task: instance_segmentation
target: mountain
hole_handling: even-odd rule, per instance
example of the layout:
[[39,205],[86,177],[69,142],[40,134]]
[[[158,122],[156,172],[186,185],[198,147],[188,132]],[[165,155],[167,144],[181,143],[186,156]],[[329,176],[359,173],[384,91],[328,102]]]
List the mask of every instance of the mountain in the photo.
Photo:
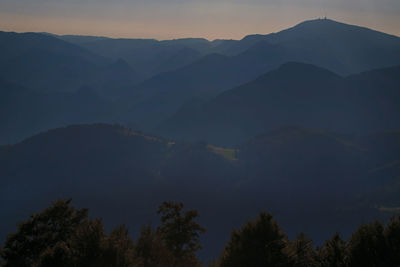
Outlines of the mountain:
[[14,83],[0,79],[0,144],[7,144],[17,142],[33,134],[49,129],[75,123],[86,123],[100,121],[110,121],[113,116],[113,109],[111,104],[91,89],[87,87],[83,87],[74,92],[55,92],[43,93],[34,91]]
[[[313,225],[317,220],[319,225],[328,225],[335,229],[340,229],[341,234],[346,236],[350,225],[354,225],[357,220],[364,221],[373,214],[377,217],[391,216],[400,205],[399,191],[400,173],[398,162],[400,155],[399,131],[388,131],[365,135],[348,135],[319,130],[296,127],[286,127],[261,134],[238,146],[239,153],[238,160],[243,163],[248,180],[242,183],[243,190],[241,195],[255,195],[254,202],[262,201],[276,207],[276,213],[280,214],[288,212],[298,220],[304,216],[311,216],[315,221],[305,228],[317,236],[324,233]],[[289,231],[297,227],[290,224]],[[300,231],[301,227],[296,229]]]
[[136,83],[138,77],[135,71],[127,62],[121,59],[113,60],[96,55],[79,46],[66,42],[47,34],[0,32],[0,123],[0,144],[4,144],[16,142],[44,130],[75,123],[104,122],[115,121],[117,109],[111,104],[112,100],[121,95],[124,88],[131,86]]
[[376,31],[366,28],[342,23],[327,19],[317,19],[303,22],[291,28],[276,33],[265,35],[250,35],[237,42],[226,47],[226,44],[222,44],[218,50],[228,55],[236,55],[258,46],[257,50],[264,50],[269,48],[264,48],[259,44],[277,45],[284,51],[281,56],[286,58],[287,61],[296,61],[308,63],[323,67],[340,74],[345,75],[356,73],[373,69],[387,67],[399,64],[400,60],[400,38],[395,36]]
[[111,38],[100,36],[94,36],[76,35],[59,35],[47,33],[48,34],[52,36],[60,39],[67,42],[79,45],[95,41],[106,40]]
[[[150,39],[115,39],[103,37],[81,36],[58,36],[46,34],[30,33],[23,34],[0,32],[0,78],[37,92],[74,92],[82,87],[90,87],[95,93],[108,100],[115,103],[112,113],[113,121],[136,125],[143,130],[154,131],[158,125],[176,113],[183,105],[187,107],[194,103],[204,102],[231,88],[247,83],[287,62],[309,62],[340,74],[356,73],[388,65],[399,64],[400,38],[371,30],[328,20],[314,20],[304,22],[290,29],[273,34],[248,36],[242,40],[216,40],[211,42],[200,38],[192,38],[162,41]],[[108,117],[93,121],[109,121]]]
[[203,242],[207,250],[203,252],[203,257],[210,258],[218,255],[232,228],[236,228],[260,210],[272,211],[290,235],[301,230],[305,231],[318,242],[324,240],[334,232],[339,231],[345,235],[351,232],[364,220],[389,217],[391,213],[379,210],[380,205],[400,206],[399,195],[391,194],[391,200],[381,198],[380,191],[399,181],[399,168],[390,168],[389,163],[399,161],[400,132],[384,132],[366,136],[342,135],[324,131],[293,127],[288,127],[265,133],[245,142],[235,149],[217,147],[204,143],[180,143],[135,131],[116,125],[95,124],[91,125],[77,125],[51,130],[34,136],[19,143],[0,147],[0,206],[4,219],[0,221],[0,233],[13,232],[16,222],[25,218],[32,212],[48,205],[52,199],[72,197],[76,206],[90,207],[93,216],[104,216],[104,222],[107,227],[124,221],[135,236],[139,233],[141,225],[156,220],[153,213],[163,200],[183,201],[186,206],[198,209],[201,215],[200,222],[208,230]]
[[180,110],[170,119],[160,126],[158,133],[177,139],[192,140],[204,140],[212,143],[224,145],[234,145],[260,133],[288,125],[298,125],[311,128],[315,128],[338,132],[351,132],[355,133],[376,131],[399,128],[400,104],[400,93],[398,89],[400,84],[400,67],[395,67],[377,70],[343,78],[325,69],[302,63],[286,63],[276,70],[265,74],[251,82],[224,92],[205,104],[194,107],[186,106]]
[[[97,55],[81,47],[61,40],[47,34],[31,33],[0,32],[0,77],[9,81],[17,83],[37,91],[46,92],[69,92],[74,91],[83,86],[91,86],[94,82],[96,77],[102,75],[109,70],[110,65],[114,64],[113,60],[108,59]],[[131,68],[125,68],[124,77],[119,77],[127,80],[131,85],[135,80],[136,73]],[[109,76],[113,74],[108,73]]]
[[201,38],[190,38],[160,41],[153,39],[118,39],[83,36],[59,36],[60,39],[65,40],[78,45],[96,54],[101,55],[107,58],[116,59],[121,58],[126,61],[144,77],[148,78],[154,75],[162,72],[171,71],[191,63],[198,59],[203,55],[207,54],[210,49],[215,46],[213,43]]
[[[347,75],[377,68],[387,67],[399,64],[400,38],[398,37],[363,27],[347,24],[328,19],[317,19],[302,22],[291,28],[275,33],[249,35],[240,40],[215,40],[211,42],[201,38],[190,38],[158,41],[154,39],[115,39],[102,37],[82,36],[57,36],[61,39],[81,46],[97,54],[114,59],[122,58],[145,76],[150,77],[162,72],[171,71],[189,64],[205,55],[215,53],[233,57],[250,50],[252,54],[259,53],[259,58],[272,47],[279,50],[274,52],[275,58],[281,59],[277,62],[267,57],[263,58],[264,64],[268,61],[273,68],[288,61],[298,61],[312,64],[329,69],[342,75]],[[175,57],[176,64],[167,64]],[[192,51],[190,58],[186,54],[188,50]]]
[[230,57],[215,53],[209,54],[190,64],[176,70],[159,74],[129,89],[126,89],[127,94],[123,96],[122,101],[128,108],[129,112],[124,115],[123,120],[133,121],[145,129],[153,130],[156,125],[167,118],[171,116],[184,104],[190,101],[201,99],[202,100],[207,99],[233,87],[247,82],[257,77],[266,70],[272,69],[279,63],[285,62],[279,56],[280,48],[272,44],[267,51],[253,53],[253,51],[247,51],[234,57]]
[[210,54],[195,62],[187,66],[174,71],[163,73],[155,76],[134,87],[130,91],[125,90],[127,93],[121,101],[129,110],[123,117],[126,122],[130,120],[135,122],[145,129],[150,129],[176,112],[182,104],[195,98],[206,99],[214,96],[228,88],[245,81],[242,76],[243,72],[240,68],[224,71],[225,66],[229,64],[230,59],[225,56],[217,54]]
[[217,51],[218,53],[208,54],[197,60],[174,70],[158,74],[135,86],[124,91],[130,92],[130,96],[124,95],[123,99],[130,110],[123,117],[136,123],[145,129],[153,130],[155,125],[178,110],[181,105],[196,98],[207,99],[233,87],[249,82],[264,73],[272,70],[287,62],[300,62],[307,63],[322,67],[341,75],[347,75],[400,64],[400,38],[368,29],[324,19],[304,22],[292,28],[274,34],[247,36],[243,40],[230,42],[226,41],[207,51]]
[[87,76],[85,84],[90,87],[95,88],[96,92],[108,99],[112,100],[120,97],[120,96],[125,94],[125,88],[137,83],[140,79],[140,78],[136,71],[123,59],[119,58],[113,62],[103,67],[98,69],[92,73]]
[[[34,210],[45,205],[52,199],[72,197],[77,206],[91,206],[95,215],[106,214],[109,219],[104,225],[111,225],[117,221],[129,223],[132,233],[139,233],[141,225],[152,220],[160,203],[165,200],[182,199],[189,205],[197,206],[201,205],[205,218],[212,219],[206,208],[213,201],[216,207],[222,207],[217,199],[225,199],[230,189],[225,193],[223,189],[236,178],[232,166],[234,162],[226,159],[221,155],[201,144],[178,144],[164,139],[134,131],[118,126],[97,124],[93,125],[78,125],[55,129],[34,136],[14,145],[0,147],[0,198],[1,202],[0,207],[5,217],[0,223],[1,233],[11,232],[18,221]],[[206,201],[202,198],[209,193]],[[0,237],[3,241],[4,234]]]

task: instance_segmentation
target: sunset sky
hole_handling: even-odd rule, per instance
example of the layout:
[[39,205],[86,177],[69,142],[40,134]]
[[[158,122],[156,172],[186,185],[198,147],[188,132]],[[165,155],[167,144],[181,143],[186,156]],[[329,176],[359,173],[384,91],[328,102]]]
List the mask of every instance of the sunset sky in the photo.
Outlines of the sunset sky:
[[187,37],[203,37],[208,39],[225,38],[239,39],[248,34],[275,32],[294,25],[302,21],[327,16],[331,19],[352,24],[364,26],[400,36],[400,0],[245,0],[120,0],[0,0],[0,30],[23,32],[29,31],[62,34],[97,35],[115,37],[149,38],[164,39]]

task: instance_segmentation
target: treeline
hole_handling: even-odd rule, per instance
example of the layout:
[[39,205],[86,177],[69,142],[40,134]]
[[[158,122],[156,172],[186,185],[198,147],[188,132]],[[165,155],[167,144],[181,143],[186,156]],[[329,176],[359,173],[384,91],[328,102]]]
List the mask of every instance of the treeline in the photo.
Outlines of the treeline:
[[198,217],[198,212],[194,210],[185,211],[182,203],[164,202],[159,208],[158,213],[161,217],[161,225],[154,230],[151,225],[144,226],[138,239],[134,242],[129,235],[128,230],[124,225],[118,226],[108,234],[105,233],[104,227],[101,219],[89,219],[87,209],[76,209],[70,205],[71,199],[53,202],[52,206],[37,214],[33,215],[26,221],[19,224],[17,232],[9,235],[0,251],[3,261],[0,266],[7,267],[107,267],[113,266],[118,267],[169,267],[202,266],[194,253],[200,248],[199,235],[206,230],[193,220]]
[[[102,220],[88,218],[88,209],[74,209],[70,199],[57,201],[41,212],[33,215],[26,221],[19,224],[16,232],[9,235],[0,251],[1,259],[0,266],[7,267],[55,267],[104,267],[110,266],[121,267],[199,267],[203,265],[195,253],[202,248],[198,238],[206,230],[195,221],[199,215],[196,210],[185,210],[183,203],[163,202],[157,212],[160,216],[160,224],[156,229],[149,225],[143,226],[139,237],[134,241],[130,236],[127,228],[123,225],[117,227],[108,234],[105,232]],[[394,217],[385,225],[378,221],[360,226],[346,242],[336,233],[320,247],[314,247],[313,241],[303,233],[298,234],[294,240],[290,240],[270,213],[261,212],[256,220],[247,222],[238,230],[234,230],[219,259],[207,264],[208,267],[256,267],[261,266],[334,267],[400,266],[400,216]]]
[[330,240],[325,241],[322,246],[315,248],[312,240],[303,233],[298,234],[294,240],[289,240],[287,236],[270,214],[261,212],[256,220],[247,222],[241,229],[233,231],[230,240],[224,249],[220,260],[213,266],[226,267],[263,266],[330,267],[357,267],[400,266],[400,217],[393,217],[386,226],[380,222],[376,221],[372,223],[362,225],[352,235],[347,242],[342,239],[338,233],[334,234]]

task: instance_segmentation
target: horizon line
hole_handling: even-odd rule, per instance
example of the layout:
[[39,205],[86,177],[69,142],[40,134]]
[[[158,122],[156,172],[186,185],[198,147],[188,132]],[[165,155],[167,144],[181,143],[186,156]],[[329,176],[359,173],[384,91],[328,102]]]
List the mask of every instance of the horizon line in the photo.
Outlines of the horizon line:
[[332,21],[336,23],[343,24],[350,26],[354,26],[378,32],[400,38],[399,35],[378,30],[364,26],[349,23],[336,20],[326,17],[320,17],[316,18],[302,21],[291,26],[277,31],[273,31],[268,33],[253,33],[245,34],[242,38],[238,39],[232,38],[219,38],[211,39],[204,37],[181,37],[163,39],[161,38],[135,37],[123,37],[102,35],[80,34],[75,34],[71,33],[65,34],[43,31],[27,31],[5,30],[0,30],[0,31],[4,32],[22,34],[31,33],[47,35],[61,37],[69,36],[82,37],[89,37],[109,39],[120,40],[153,40],[161,42],[165,41],[169,41],[191,39],[201,39],[205,40],[209,42],[222,41],[239,41],[249,36],[260,35],[266,35],[279,33],[286,30],[293,28],[303,23],[314,21],[322,20]]

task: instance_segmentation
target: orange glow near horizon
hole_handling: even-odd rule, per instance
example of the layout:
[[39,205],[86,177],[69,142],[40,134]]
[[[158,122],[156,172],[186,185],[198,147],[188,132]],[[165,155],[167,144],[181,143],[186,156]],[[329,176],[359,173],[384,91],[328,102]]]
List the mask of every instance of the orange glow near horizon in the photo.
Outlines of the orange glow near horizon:
[[[0,30],[5,31],[28,32],[47,32],[57,34],[104,36],[116,38],[143,38],[166,39],[193,37],[205,38],[210,40],[219,39],[240,39],[249,34],[265,34],[279,31],[297,24],[305,20],[314,19],[324,16],[319,8],[285,7],[276,6],[265,8],[256,8],[255,6],[243,4],[239,7],[233,8],[231,6],[221,5],[212,10],[199,6],[176,11],[171,9],[163,10],[153,9],[150,16],[131,14],[127,11],[119,10],[110,11],[110,14],[94,10],[82,14],[78,13],[67,17],[67,13],[60,15],[56,12],[54,14],[46,10],[39,16],[31,12],[12,14],[0,12]],[[359,10],[345,10],[330,8],[328,18],[347,23],[363,26],[395,35],[400,36],[400,23],[399,16],[395,14],[386,14],[384,21],[380,15],[371,11]]]

